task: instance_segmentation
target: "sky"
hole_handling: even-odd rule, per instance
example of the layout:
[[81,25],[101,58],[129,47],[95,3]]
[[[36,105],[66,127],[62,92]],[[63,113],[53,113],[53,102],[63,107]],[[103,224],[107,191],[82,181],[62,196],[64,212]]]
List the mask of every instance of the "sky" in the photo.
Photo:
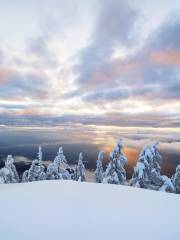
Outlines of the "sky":
[[150,1],[142,0],[125,1],[119,0],[58,0],[36,0],[26,1],[22,0],[6,1],[0,0],[0,100],[0,124],[5,124],[9,122],[18,123],[27,122],[31,124],[42,122],[54,124],[69,123],[120,126],[141,127],[179,128],[180,120],[180,0],[171,1],[167,0]]

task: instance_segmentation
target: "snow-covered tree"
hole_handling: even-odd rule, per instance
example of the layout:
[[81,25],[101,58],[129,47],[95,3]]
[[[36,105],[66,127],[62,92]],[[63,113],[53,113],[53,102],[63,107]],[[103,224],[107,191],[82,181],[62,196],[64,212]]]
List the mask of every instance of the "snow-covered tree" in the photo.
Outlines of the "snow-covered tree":
[[83,163],[83,155],[81,152],[79,155],[78,163],[75,167],[74,174],[74,180],[79,181],[83,181],[81,182],[85,181],[85,167]]
[[60,147],[55,158],[53,162],[48,165],[47,172],[47,179],[71,179],[71,175],[69,173],[67,169],[69,168],[65,155],[64,155],[62,147]]
[[46,179],[46,175],[44,171],[45,169],[45,167],[41,164],[40,164],[39,160],[35,159],[36,160],[33,160],[30,168],[28,172],[28,181],[31,181],[29,182],[34,181],[44,180]]
[[180,163],[176,168],[176,172],[175,173],[172,177],[172,181],[175,188],[176,193],[180,193]]
[[98,159],[96,163],[96,169],[94,175],[95,173],[95,181],[98,183],[102,183],[103,179],[103,168],[102,163],[104,156],[104,152],[100,151],[98,155]]
[[37,155],[37,159],[33,160],[31,165],[28,171],[27,169],[23,174],[22,178],[22,182],[30,182],[34,181],[45,180],[46,178],[45,168],[42,163],[42,149],[40,145],[38,151]]
[[110,161],[105,172],[104,176],[103,183],[108,183],[113,184],[111,183],[118,184],[124,184],[126,180],[126,172],[124,167],[127,162],[127,158],[126,157],[122,151],[123,146],[123,141],[120,139],[117,144],[114,150],[110,154],[109,159]]
[[140,158],[137,163],[135,167],[134,168],[134,173],[132,178],[130,182],[131,185],[138,187],[144,187],[144,182],[146,179],[147,178],[146,167],[144,160],[144,158]]
[[13,159],[12,155],[8,155],[5,162],[5,166],[1,169],[0,170],[0,183],[15,183],[19,182],[19,177],[18,173],[14,164],[14,157]]
[[39,146],[37,155],[39,163],[42,163],[42,158],[43,154],[42,153],[42,148],[43,147]]
[[9,178],[9,170],[6,170],[8,169],[4,167],[0,169],[0,184],[5,183],[10,183]]
[[138,160],[136,165],[134,169],[134,173],[130,182],[130,184],[138,187],[151,188],[154,186],[158,189],[163,183],[160,173],[161,168],[159,163],[161,162],[161,157],[158,151],[157,145],[158,147],[158,142],[156,142],[149,146],[144,146],[141,152]]
[[5,163],[5,167],[11,171],[12,177],[12,182],[19,182],[19,177],[18,173],[14,164],[14,157],[13,159],[12,155],[8,155]]
[[158,148],[158,144],[160,143],[156,142],[151,145],[152,159],[151,157],[150,167],[151,171],[150,176],[151,182],[157,186],[161,185],[162,183],[161,176],[160,178],[161,174],[160,175],[161,168],[160,163],[162,162],[162,158],[160,154],[159,153]]
[[174,193],[176,190],[171,180],[171,179],[166,176],[162,175],[164,176],[161,176],[162,181],[163,183],[161,187],[160,186],[159,191],[168,192]]
[[28,181],[29,170],[25,170],[22,176],[22,182],[28,182],[29,180]]

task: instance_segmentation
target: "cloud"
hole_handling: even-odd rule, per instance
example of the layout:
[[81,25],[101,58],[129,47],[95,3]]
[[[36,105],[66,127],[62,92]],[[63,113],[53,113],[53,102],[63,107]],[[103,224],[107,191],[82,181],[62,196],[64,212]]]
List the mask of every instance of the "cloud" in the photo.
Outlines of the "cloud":
[[4,53],[2,49],[0,49],[0,66],[4,61]]
[[1,108],[12,110],[10,109],[23,109],[27,107],[27,104],[20,104],[6,103],[1,103]]
[[[138,19],[139,12],[135,11],[127,2],[121,1],[115,1],[111,2],[105,1],[100,11],[99,16],[97,19],[94,32],[92,36],[90,44],[80,52],[80,63],[75,66],[75,71],[78,76],[76,82],[78,86],[77,90],[68,93],[65,97],[74,97],[82,95],[82,100],[85,101],[89,100],[92,101],[94,96],[94,101],[106,98],[106,89],[113,92],[114,86],[118,87],[129,88],[129,97],[136,98],[141,97],[142,93],[147,100],[154,97],[158,100],[169,96],[169,99],[175,99],[179,97],[177,93],[173,94],[169,91],[176,86],[179,86],[178,81],[179,76],[180,52],[178,51],[179,45],[179,39],[180,35],[179,30],[180,20],[179,15],[175,22],[171,15],[159,28],[154,31],[146,41],[142,48],[135,52],[135,54],[113,59],[114,48],[128,47],[133,49],[136,44],[135,35],[133,37],[134,26]],[[100,94],[99,87],[102,91]],[[114,100],[116,97],[115,93]]]
[[[74,67],[79,75],[75,82],[78,87],[76,90],[66,93],[66,98],[78,97],[79,101],[86,103],[91,103],[95,108],[104,109],[104,114],[102,118],[87,120],[87,122],[92,122],[98,124],[114,125],[119,124],[133,126],[174,127],[179,126],[179,112],[176,107],[177,103],[180,98],[180,74],[179,65],[180,61],[179,46],[179,32],[180,16],[177,16],[175,21],[172,14],[160,25],[150,35],[146,40],[142,47],[132,54],[130,53],[124,57],[112,58],[113,50],[117,43],[117,34],[114,39],[113,36],[107,34],[111,39],[104,42],[102,31],[98,27],[98,21],[101,17],[97,19],[96,27],[98,30],[94,32],[91,42],[80,54],[80,64]],[[105,107],[103,107],[105,103],[110,104],[112,111],[118,108],[118,104],[122,104],[119,110],[119,113],[107,116]],[[127,104],[123,104],[125,99],[128,102],[134,102],[134,109],[133,114],[128,115],[128,106],[126,113],[122,113]],[[127,44],[130,48],[134,48],[136,41],[130,41],[127,37],[126,42],[119,38],[119,48]],[[136,105],[138,101],[142,104],[141,112],[135,113]],[[126,36],[132,36],[131,32],[135,23],[129,25],[129,29]],[[135,13],[133,16],[134,22],[138,18]],[[169,115],[163,114],[169,109]],[[101,40],[101,36],[103,45],[98,44]],[[108,27],[102,30],[108,32]],[[145,114],[141,113],[144,108]],[[161,106],[161,109],[155,106]],[[114,7],[113,2],[111,7]],[[149,111],[147,107],[151,108]]]
[[180,64],[180,50],[178,53],[177,50],[169,50],[167,51],[156,51],[151,53],[150,56],[150,60],[153,62],[157,64],[164,65],[168,67],[169,66],[179,66]]
[[[117,2],[115,1],[111,4],[105,4],[101,13],[104,17],[100,15],[99,20],[97,24],[92,43],[86,48],[82,52],[78,68],[79,74],[79,78],[77,79],[80,89],[78,93],[86,91],[91,92],[81,99],[85,100],[95,98],[94,100],[102,98],[102,101],[105,97],[105,89],[112,90],[113,93],[114,86],[119,87],[129,88],[129,97],[140,99],[143,93],[144,100],[165,99],[179,99],[179,94],[178,94],[180,78],[180,72],[179,68],[180,62],[180,51],[179,47],[180,37],[180,16],[176,14],[176,20],[171,16],[157,29],[153,32],[147,40],[142,49],[136,51],[134,55],[130,55],[123,58],[112,59],[113,49],[119,43],[119,47],[130,44],[132,48],[136,43],[135,39],[130,41],[129,38],[130,34],[137,19],[137,13],[134,11],[126,4],[121,1]],[[118,18],[119,15],[123,15],[124,19]],[[99,88],[103,91],[100,94]],[[108,13],[105,11],[110,8]],[[123,14],[122,14],[118,11],[123,11]],[[106,20],[109,24],[105,24]],[[120,25],[116,25],[117,21]],[[91,93],[93,89],[95,93]],[[111,16],[113,20],[111,23]],[[114,13],[114,7],[116,10]],[[126,23],[125,19],[128,19]],[[112,30],[112,33],[108,32]],[[115,93],[114,100],[116,97]]]
[[139,69],[139,78],[138,85],[140,88],[139,90],[135,89],[136,95],[138,91],[141,92],[141,89],[146,88],[147,91],[144,91],[144,95],[152,99],[163,99],[170,100],[179,99],[180,95],[178,94],[180,87],[180,72],[179,68],[180,64],[180,49],[179,45],[180,39],[180,15],[176,16],[176,20],[174,20],[174,16],[171,15],[151,36],[148,40],[147,45],[135,56],[135,61],[140,58],[141,60],[141,66]]
[[33,58],[34,56],[34,61],[38,64],[44,68],[51,68],[49,67],[57,68],[58,64],[57,56],[56,55],[49,46],[49,42],[51,41],[51,37],[45,35],[40,36],[40,37],[33,39],[30,40],[29,45],[27,49],[28,53],[32,55]]
[[14,98],[25,99],[26,97],[38,99],[43,99],[47,97],[48,91],[48,85],[47,78],[44,73],[36,72],[31,72],[21,73],[11,68],[2,68],[4,67],[0,68],[0,89],[1,93],[0,98],[3,99],[12,99]]
[[84,95],[82,99],[85,101],[90,102],[98,102],[100,103],[105,102],[118,101],[116,100],[126,99],[128,97],[128,93],[127,89],[111,89],[113,90],[98,91],[90,93]]
[[[43,4],[41,17],[37,16],[37,19],[33,19],[33,26],[24,40],[24,45],[16,47],[14,41],[10,49],[3,44],[2,48],[8,56],[0,52],[0,93],[1,112],[15,114],[18,122],[21,115],[24,122],[37,122],[54,123],[71,122],[87,124],[99,124],[114,125],[121,124],[125,126],[179,126],[178,111],[178,103],[180,99],[180,72],[179,68],[180,62],[180,18],[179,13],[173,14],[165,19],[155,8],[155,1],[149,4],[148,12],[139,4],[123,0],[104,0],[78,3],[74,0],[70,0],[63,2],[53,1],[52,5]],[[19,32],[14,35],[14,39],[23,38]],[[37,7],[33,1],[31,11]],[[151,26],[157,19],[157,27]],[[59,118],[52,118],[52,114],[56,117],[59,113]],[[142,12],[148,15],[143,18]],[[22,39],[16,44],[23,43]],[[169,116],[164,115],[168,110]],[[150,22],[143,22],[145,18]],[[163,11],[167,10],[167,4]]]
[[120,75],[123,71],[128,72],[124,69],[129,67],[125,65],[123,70],[123,64],[117,69],[117,63],[113,62],[112,64],[112,55],[115,47],[120,47],[121,45],[128,46],[130,45],[132,41],[131,34],[137,17],[137,13],[129,7],[128,3],[124,1],[115,0],[111,1],[100,1],[101,5],[99,14],[96,22],[94,31],[91,37],[91,41],[89,45],[82,50],[79,55],[80,60],[79,64],[75,66],[75,70],[78,75],[77,82],[80,88],[83,92],[83,88],[98,88],[100,84],[102,88],[106,86]]
[[173,12],[173,13],[168,16],[168,17],[161,25],[149,38],[149,48],[151,49],[168,51],[169,50],[180,50],[180,44],[179,46],[180,38],[180,16],[178,12]]
[[8,67],[0,67],[0,85],[3,85],[7,83],[11,77],[13,74],[14,76],[15,71],[12,69]]
[[2,124],[11,125],[30,126],[34,125],[43,126],[59,125],[66,124],[72,124],[95,125],[113,126],[130,127],[151,127],[155,128],[162,127],[162,128],[179,126],[180,122],[179,115],[177,114],[171,115],[168,113],[149,112],[147,113],[133,113],[135,114],[125,113],[110,112],[106,113],[97,115],[83,114],[64,114],[60,116],[54,117],[47,114],[40,114],[32,111],[27,114],[23,115],[5,114],[0,114],[0,125]]

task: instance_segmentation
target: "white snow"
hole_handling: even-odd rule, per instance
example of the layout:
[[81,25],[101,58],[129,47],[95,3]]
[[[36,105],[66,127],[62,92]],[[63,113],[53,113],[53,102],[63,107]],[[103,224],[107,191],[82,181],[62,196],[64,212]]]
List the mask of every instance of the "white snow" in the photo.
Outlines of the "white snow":
[[37,240],[52,240],[54,239],[67,240],[124,240],[136,239],[141,240],[180,240],[180,195],[135,188],[126,186],[68,181],[55,180],[53,181],[42,181],[29,183],[15,184],[0,184],[0,239],[5,240]]

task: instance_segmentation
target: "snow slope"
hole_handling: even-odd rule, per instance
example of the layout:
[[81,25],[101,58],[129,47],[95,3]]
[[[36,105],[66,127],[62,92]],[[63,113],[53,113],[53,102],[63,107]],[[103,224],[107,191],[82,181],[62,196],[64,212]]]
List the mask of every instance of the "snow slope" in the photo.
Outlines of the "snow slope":
[[101,240],[124,240],[128,239],[149,240],[180,240],[180,195],[153,191],[124,186],[89,183],[84,183],[69,181],[56,181],[43,181],[31,183],[0,185],[0,239],[5,240],[30,240],[51,240],[55,239],[66,240],[91,240],[96,239]]

